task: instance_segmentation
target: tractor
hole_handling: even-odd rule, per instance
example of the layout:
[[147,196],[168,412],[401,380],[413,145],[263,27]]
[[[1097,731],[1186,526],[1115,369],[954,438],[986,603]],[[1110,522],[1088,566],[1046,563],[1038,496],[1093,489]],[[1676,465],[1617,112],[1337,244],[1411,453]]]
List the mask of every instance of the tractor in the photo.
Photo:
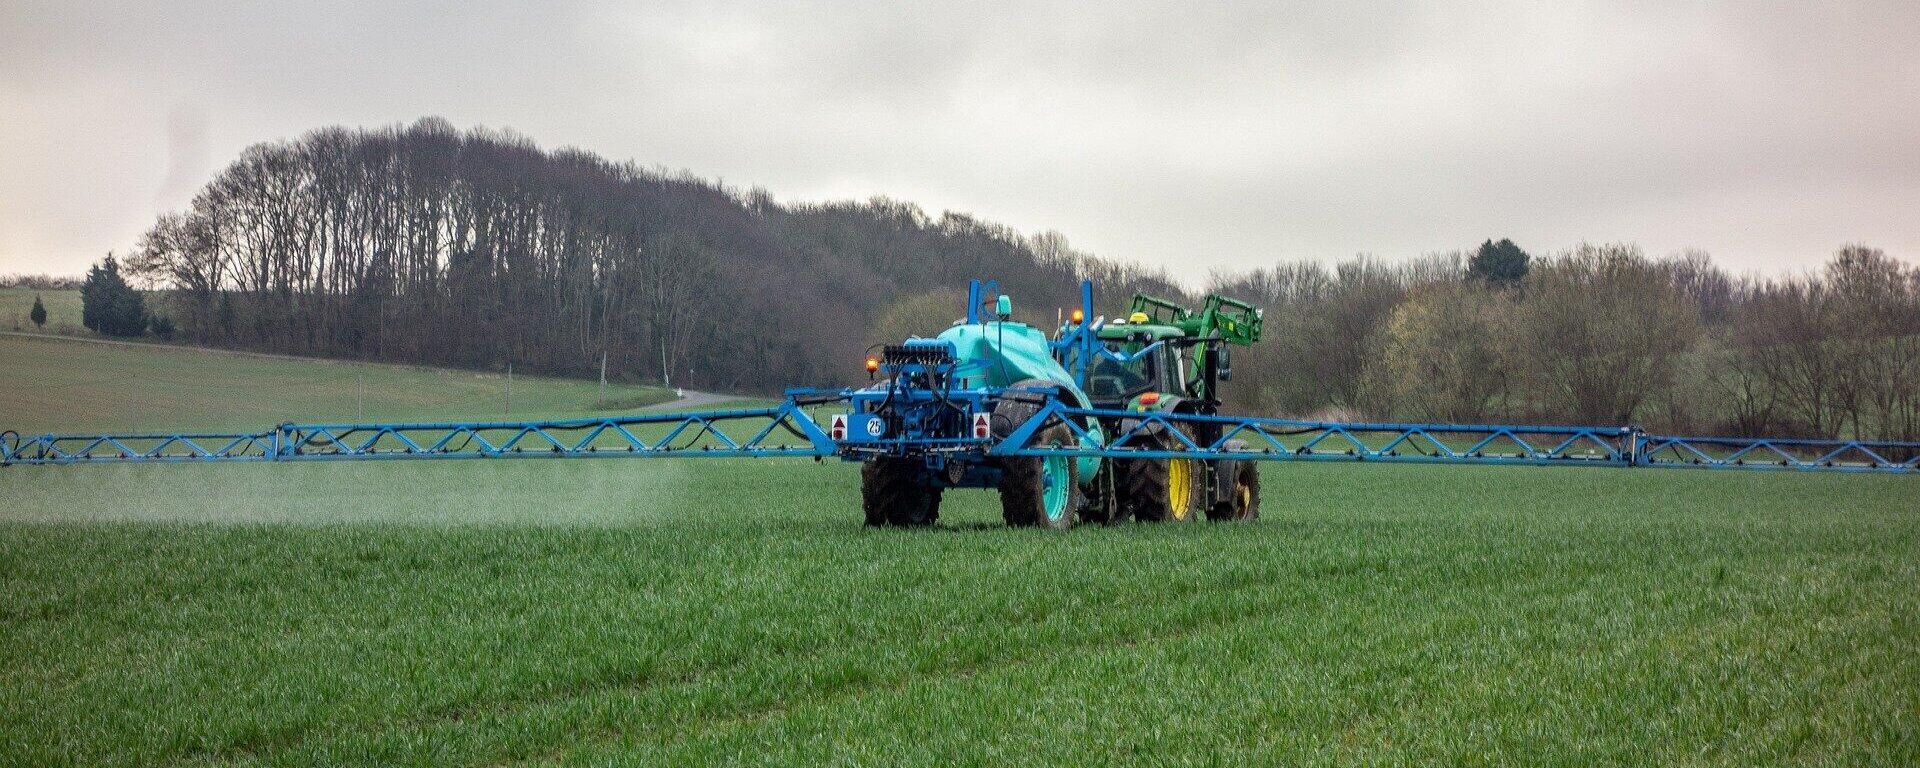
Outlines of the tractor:
[[[868,526],[922,526],[936,521],[943,493],[952,488],[998,489],[1006,524],[1066,529],[1078,522],[1249,520],[1258,516],[1259,480],[1255,461],[1228,457],[1201,459],[1174,455],[1218,444],[1230,451],[1246,448],[1237,441],[1222,441],[1218,425],[1203,421],[1147,419],[1144,413],[1215,415],[1220,404],[1218,385],[1231,377],[1229,346],[1253,344],[1260,337],[1261,311],[1244,302],[1209,294],[1198,312],[1164,299],[1135,294],[1123,318],[1093,318],[1091,284],[1081,285],[1082,303],[1052,336],[1012,318],[1011,299],[1003,294],[984,312],[993,283],[971,284],[967,316],[936,336],[885,345],[865,361],[872,384],[851,394],[848,412],[833,416],[829,433],[846,459],[862,461],[862,499]],[[1104,456],[1111,445],[1132,449],[1141,459]],[[1043,448],[1046,455],[1018,455],[1007,449]]]

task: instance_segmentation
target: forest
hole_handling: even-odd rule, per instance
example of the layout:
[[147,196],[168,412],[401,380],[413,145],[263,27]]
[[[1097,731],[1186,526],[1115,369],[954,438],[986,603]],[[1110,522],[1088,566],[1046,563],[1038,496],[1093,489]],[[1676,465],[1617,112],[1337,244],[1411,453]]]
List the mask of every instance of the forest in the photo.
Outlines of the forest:
[[1026,234],[960,213],[930,214],[896,200],[781,204],[763,189],[734,190],[686,173],[613,162],[578,149],[544,150],[525,137],[427,118],[405,127],[320,129],[294,140],[252,146],[204,187],[185,210],[162,214],[123,262],[131,278],[164,294],[154,310],[181,339],[199,344],[335,357],[585,376],[597,373],[604,354],[612,377],[726,391],[772,393],[786,386],[855,383],[866,347],[908,333],[932,333],[964,312],[958,287],[974,276],[998,278],[1026,320],[1050,328],[1083,279],[1095,282],[1099,308],[1119,308],[1136,289],[1179,299],[1217,290],[1266,308],[1266,340],[1238,357],[1229,396],[1235,410],[1338,418],[1620,424],[1687,432],[1920,439],[1920,271],[1865,245],[1842,246],[1818,271],[1782,276],[1730,275],[1700,251],[1652,258],[1631,244],[1588,244],[1537,257],[1504,240],[1398,263],[1361,256],[1332,264],[1308,259],[1193,281],[1076,251],[1060,233]]

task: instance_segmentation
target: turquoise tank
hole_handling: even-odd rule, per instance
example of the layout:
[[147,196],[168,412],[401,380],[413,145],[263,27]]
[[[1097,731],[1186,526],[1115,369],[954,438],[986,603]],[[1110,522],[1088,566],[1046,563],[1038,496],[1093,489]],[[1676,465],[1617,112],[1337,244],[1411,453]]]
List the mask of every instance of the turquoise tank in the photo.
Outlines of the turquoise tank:
[[[940,333],[937,338],[952,343],[956,351],[956,359],[964,364],[983,360],[983,365],[969,366],[955,386],[962,389],[986,387],[1008,387],[1031,378],[1058,383],[1077,407],[1088,408],[1091,402],[1077,385],[1072,376],[1054,357],[1046,334],[1021,322],[995,321],[980,324],[961,324],[953,326]],[[1099,467],[1099,458],[1081,456],[1078,460],[1078,474],[1083,482],[1091,482]],[[1099,424],[1088,424],[1088,431],[1096,438],[1102,439]],[[1091,447],[1095,445],[1083,439],[1082,446]]]

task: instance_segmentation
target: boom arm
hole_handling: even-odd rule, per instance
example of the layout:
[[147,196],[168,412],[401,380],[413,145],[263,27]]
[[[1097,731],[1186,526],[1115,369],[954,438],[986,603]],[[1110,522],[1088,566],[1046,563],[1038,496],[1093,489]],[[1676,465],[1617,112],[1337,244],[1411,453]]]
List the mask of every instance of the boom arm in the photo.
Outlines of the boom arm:
[[[1158,458],[1695,468],[1885,473],[1920,476],[1920,442],[1658,436],[1628,427],[1323,422],[1282,418],[1085,409],[1049,398],[1036,416],[1006,437],[938,440],[950,450],[972,447],[988,456],[1096,456],[1118,459]],[[396,459],[857,457],[834,434],[842,425],[825,428],[807,409],[846,401],[849,391],[793,389],[782,403],[766,408],[522,422],[350,424],[285,424],[256,433],[130,434],[108,435],[52,434],[27,437],[0,431],[0,464],[175,463]],[[1141,448],[1131,438],[1154,425],[1182,438],[1172,450]],[[1039,428],[1063,423],[1078,439],[1059,446],[1036,444]],[[1105,436],[1081,425],[1105,419],[1132,425],[1119,433]],[[1183,437],[1188,433],[1216,435],[1202,440]]]

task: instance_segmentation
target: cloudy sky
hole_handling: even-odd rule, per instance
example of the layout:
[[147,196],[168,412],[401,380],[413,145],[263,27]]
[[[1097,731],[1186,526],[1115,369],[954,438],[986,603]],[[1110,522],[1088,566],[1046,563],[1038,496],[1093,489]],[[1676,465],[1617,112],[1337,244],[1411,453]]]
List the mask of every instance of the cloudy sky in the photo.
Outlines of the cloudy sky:
[[1083,250],[1142,263],[1229,269],[1367,253],[1394,260],[1506,236],[1537,252],[1589,241],[1634,241],[1654,255],[1700,247],[1731,268],[1777,272],[1811,268],[1842,243],[1865,242],[1917,263],[1920,252],[1920,3],[1441,3],[1187,4],[660,3],[567,2],[107,3],[0,0],[0,272],[77,272],[106,251],[127,249],[157,213],[184,206],[196,189],[245,146],[331,124],[375,126],[440,114],[459,126],[508,127],[540,141],[769,189],[783,202],[884,195],[1000,221],[1029,232],[1056,228]]

